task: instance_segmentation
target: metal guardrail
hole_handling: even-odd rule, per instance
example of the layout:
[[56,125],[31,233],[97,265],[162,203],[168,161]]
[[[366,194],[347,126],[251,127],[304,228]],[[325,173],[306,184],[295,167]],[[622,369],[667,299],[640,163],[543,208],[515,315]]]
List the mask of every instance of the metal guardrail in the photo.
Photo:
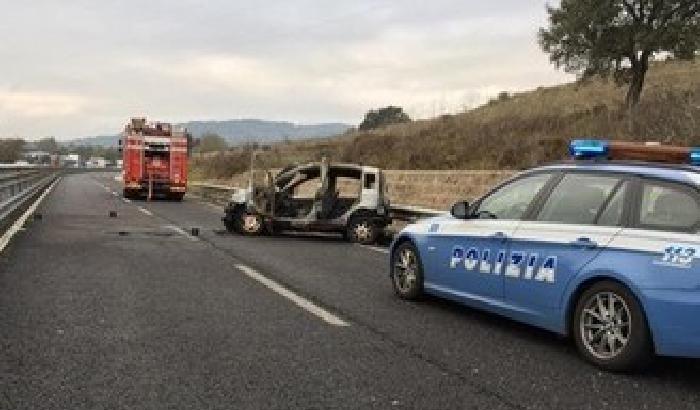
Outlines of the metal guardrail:
[[188,193],[192,193],[209,202],[218,205],[224,206],[229,202],[232,192],[238,188],[229,186],[188,181]]
[[35,197],[55,179],[60,174],[58,170],[50,168],[34,168],[22,167],[18,168],[0,167],[0,228],[3,233],[14,221],[20,213],[29,203]]
[[[393,219],[404,221],[415,221],[419,219],[445,215],[449,212],[411,205],[400,204],[390,205],[390,213]],[[203,183],[199,182],[189,182],[190,187],[198,188],[203,191],[200,196],[220,204],[228,201],[229,194],[238,188],[224,185]]]

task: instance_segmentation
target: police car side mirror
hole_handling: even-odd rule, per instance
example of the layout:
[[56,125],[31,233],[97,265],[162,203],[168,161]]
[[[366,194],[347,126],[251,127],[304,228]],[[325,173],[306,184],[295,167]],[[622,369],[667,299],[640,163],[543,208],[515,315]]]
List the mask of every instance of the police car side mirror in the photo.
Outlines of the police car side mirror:
[[461,201],[454,204],[451,209],[451,215],[458,219],[467,219],[469,216],[468,211],[469,213],[470,204],[466,201]]

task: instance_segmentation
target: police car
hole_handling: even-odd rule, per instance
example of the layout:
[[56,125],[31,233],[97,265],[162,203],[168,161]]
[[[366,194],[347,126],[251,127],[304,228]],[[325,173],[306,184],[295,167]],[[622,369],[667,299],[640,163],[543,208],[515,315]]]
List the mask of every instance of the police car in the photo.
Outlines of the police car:
[[459,202],[452,207],[451,216],[438,217],[407,226],[396,238],[391,247],[390,277],[396,294],[403,299],[416,299],[426,292],[562,334],[572,336],[581,354],[589,361],[607,370],[624,371],[642,367],[656,354],[669,356],[700,357],[700,157],[700,149],[596,140],[576,140],[571,143],[571,152],[575,160],[531,169],[502,184],[474,203]]

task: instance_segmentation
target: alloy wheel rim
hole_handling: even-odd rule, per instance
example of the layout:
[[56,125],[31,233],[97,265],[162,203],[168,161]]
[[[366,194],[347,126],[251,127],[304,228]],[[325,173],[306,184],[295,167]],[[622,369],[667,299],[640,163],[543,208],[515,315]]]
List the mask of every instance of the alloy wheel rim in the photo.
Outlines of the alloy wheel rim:
[[418,268],[417,259],[414,251],[409,248],[404,248],[397,256],[394,267],[394,281],[397,288],[402,292],[407,292],[411,290],[415,284],[417,277],[416,273]]
[[584,346],[596,358],[606,360],[614,358],[620,354],[629,343],[631,331],[631,316],[630,311],[624,299],[612,292],[600,292],[590,297],[586,302],[582,311],[582,318],[579,329]]

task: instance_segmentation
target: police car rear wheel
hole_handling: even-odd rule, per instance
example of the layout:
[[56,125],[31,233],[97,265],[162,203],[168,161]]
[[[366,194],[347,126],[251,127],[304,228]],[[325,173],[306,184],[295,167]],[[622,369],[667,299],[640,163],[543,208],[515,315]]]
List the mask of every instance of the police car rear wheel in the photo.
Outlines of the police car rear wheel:
[[413,244],[406,242],[397,248],[392,258],[392,268],[391,277],[394,290],[397,295],[403,299],[412,300],[418,299],[423,294],[423,274],[421,262],[417,250]]
[[627,371],[640,368],[647,364],[652,354],[650,333],[642,309],[634,296],[626,289],[618,283],[607,281],[597,283],[583,293],[578,302],[575,314],[574,330],[577,347],[584,357],[601,368],[612,371]]

